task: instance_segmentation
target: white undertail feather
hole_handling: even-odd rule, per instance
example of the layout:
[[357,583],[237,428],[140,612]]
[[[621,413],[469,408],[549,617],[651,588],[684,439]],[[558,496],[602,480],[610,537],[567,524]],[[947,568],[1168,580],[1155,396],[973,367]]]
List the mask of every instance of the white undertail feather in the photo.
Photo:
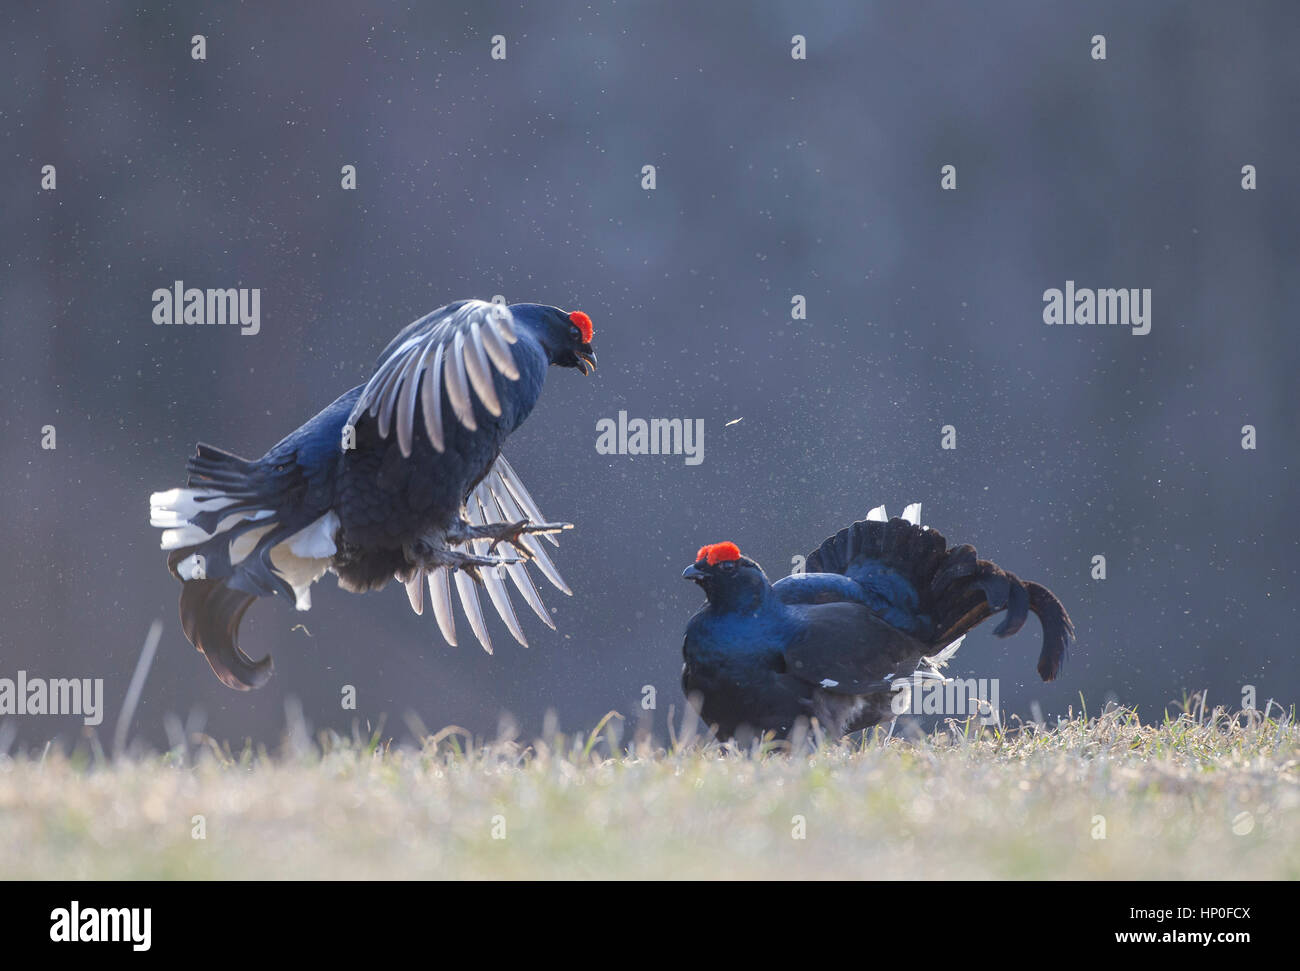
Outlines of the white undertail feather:
[[310,587],[330,569],[330,563],[337,550],[335,539],[340,525],[338,516],[331,511],[271,549],[270,558],[276,570],[294,589],[297,609],[302,612],[311,608]]
[[[189,520],[202,511],[223,509],[237,501],[211,489],[173,489],[151,494],[151,525],[162,528],[161,549],[172,550],[202,544],[246,520],[269,520],[266,525],[250,530],[235,538],[228,547],[231,565],[238,565],[253,551],[259,541],[275,524],[272,510],[258,510],[235,513],[222,519],[214,533],[209,533]],[[305,611],[311,608],[310,586],[324,574],[337,550],[334,538],[340,525],[337,515],[331,511],[272,548],[270,555],[272,565],[294,590],[296,609]],[[187,579],[202,578],[196,553],[177,564],[178,574]]]
[[[150,525],[164,529],[160,548],[169,550],[201,544],[216,534],[209,533],[189,521],[200,512],[223,509],[237,501],[212,489],[172,489],[151,494],[151,510]],[[224,518],[218,525],[216,532],[221,532],[246,519],[259,519],[274,515],[269,509],[236,513]]]
[[[920,526],[921,502],[915,502],[905,506],[901,518],[913,525]],[[887,522],[889,518],[885,505],[880,505],[870,510],[866,517],[866,521],[873,522]]]
[[912,677],[918,679],[948,681],[947,677],[941,673],[941,669],[947,666],[949,662],[963,643],[966,635],[962,635],[934,655],[921,659],[921,664]]
[[154,493],[150,495],[151,513],[151,525],[166,528],[187,525],[190,517],[206,510],[226,508],[236,500],[214,490],[206,489],[173,488],[168,490]]

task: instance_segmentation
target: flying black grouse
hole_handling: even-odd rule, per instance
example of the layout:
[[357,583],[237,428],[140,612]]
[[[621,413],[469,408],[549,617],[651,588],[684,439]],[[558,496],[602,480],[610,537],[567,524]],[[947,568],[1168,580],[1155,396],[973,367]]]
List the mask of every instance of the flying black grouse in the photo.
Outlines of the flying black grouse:
[[454,584],[470,626],[485,649],[492,651],[477,592],[481,586],[517,641],[527,644],[505,585],[507,577],[542,621],[554,628],[525,566],[531,561],[556,588],[571,593],[537,540],[569,526],[547,521],[501,452],[503,443],[534,408],[550,364],[589,372],[595,368],[592,320],[585,314],[537,304],[505,305],[474,300],[451,303],[409,324],[385,349],[369,382],[345,393],[257,460],[250,461],[202,443],[189,461],[186,487],[153,494],[151,524],[161,528],[170,571],[182,582],[180,613],[184,632],[223,683],[240,691],[263,685],[273,672],[270,656],[256,662],[238,646],[238,627],[245,612],[257,597],[283,593],[301,610],[310,609],[310,585],[330,570],[350,592],[379,589],[392,577],[404,583],[414,612],[423,613],[425,581],[439,628],[448,643],[457,643],[450,587]]

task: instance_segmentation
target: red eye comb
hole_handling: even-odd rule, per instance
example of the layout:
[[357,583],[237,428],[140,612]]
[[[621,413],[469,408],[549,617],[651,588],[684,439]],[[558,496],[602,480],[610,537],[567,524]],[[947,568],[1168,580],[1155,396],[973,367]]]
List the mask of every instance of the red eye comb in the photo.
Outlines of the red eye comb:
[[568,315],[571,322],[579,328],[584,343],[591,343],[594,333],[594,329],[591,319],[586,313],[579,311],[575,311]]
[[723,561],[737,560],[742,556],[738,548],[733,542],[724,542],[701,547],[697,554],[697,562],[704,560],[711,566]]

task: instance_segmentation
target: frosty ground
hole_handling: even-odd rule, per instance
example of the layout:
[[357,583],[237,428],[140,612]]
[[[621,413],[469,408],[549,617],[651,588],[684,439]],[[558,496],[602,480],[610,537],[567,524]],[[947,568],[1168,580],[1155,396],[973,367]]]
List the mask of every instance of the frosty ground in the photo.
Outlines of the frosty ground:
[[533,741],[476,744],[454,728],[428,736],[420,747],[330,735],[292,740],[279,752],[235,751],[206,739],[161,755],[112,760],[93,750],[0,755],[0,872],[10,878],[751,878],[1300,878],[1300,731],[1291,712],[1200,712],[1192,710],[1147,724],[1133,711],[1117,708],[1097,717],[1074,716],[1053,727],[1017,724],[1002,731],[953,722],[922,738],[829,743],[793,755],[768,745],[741,751],[709,742],[615,744],[616,716],[589,733]]

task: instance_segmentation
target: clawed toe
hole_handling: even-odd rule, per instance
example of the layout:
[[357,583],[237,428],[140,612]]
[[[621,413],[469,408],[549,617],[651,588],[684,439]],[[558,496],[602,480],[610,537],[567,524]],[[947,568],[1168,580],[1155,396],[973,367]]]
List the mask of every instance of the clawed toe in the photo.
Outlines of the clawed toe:
[[[488,552],[494,552],[497,546],[503,542],[517,547],[521,535],[553,535],[574,527],[571,523],[534,523],[525,520],[514,523],[496,524],[474,528],[491,531],[500,530],[500,535],[485,537],[492,540]],[[527,550],[522,550],[527,555]]]
[[502,555],[491,552],[478,553],[445,547],[437,547],[424,543],[417,543],[408,548],[408,559],[416,572],[431,573],[443,567],[464,571],[475,580],[481,582],[480,570],[523,563],[527,558],[521,555]]
[[502,542],[517,547],[519,553],[528,559],[532,558],[525,545],[521,543],[521,537],[533,535],[551,535],[573,528],[571,523],[555,522],[535,522],[524,519],[510,522],[479,523],[461,522],[448,534],[448,540],[454,544],[468,543],[476,541],[489,541],[488,552],[493,553]]

